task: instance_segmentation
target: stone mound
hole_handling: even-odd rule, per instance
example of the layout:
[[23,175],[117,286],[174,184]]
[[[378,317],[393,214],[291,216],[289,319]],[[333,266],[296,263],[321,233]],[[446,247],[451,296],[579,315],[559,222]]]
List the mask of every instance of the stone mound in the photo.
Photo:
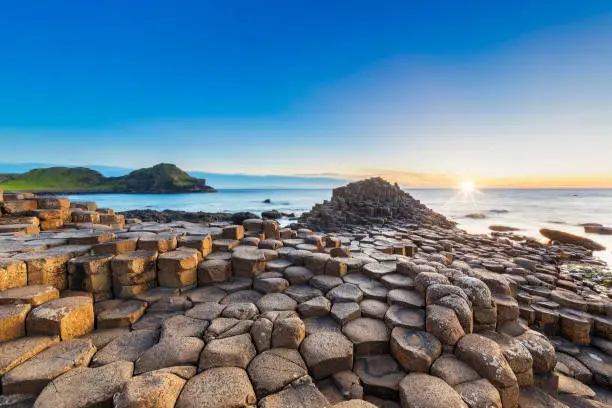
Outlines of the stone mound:
[[348,225],[363,225],[386,224],[393,221],[420,225],[437,226],[445,228],[453,228],[456,224],[442,215],[435,212],[402,190],[397,183],[392,184],[381,178],[377,177],[356,182],[334,189],[331,200],[316,205],[308,212],[302,214],[299,221],[310,229],[329,231]]

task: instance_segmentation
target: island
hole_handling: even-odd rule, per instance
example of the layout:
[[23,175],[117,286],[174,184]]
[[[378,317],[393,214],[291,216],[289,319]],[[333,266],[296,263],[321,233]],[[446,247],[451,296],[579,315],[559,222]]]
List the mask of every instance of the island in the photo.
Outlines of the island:
[[88,193],[201,193],[217,192],[214,188],[206,184],[206,180],[193,177],[173,164],[161,163],[152,167],[135,170],[124,176],[116,177],[106,177],[97,171],[84,167],[55,167],[35,169],[22,174],[4,176],[0,183],[0,187],[6,191],[27,191],[39,193],[71,194]]

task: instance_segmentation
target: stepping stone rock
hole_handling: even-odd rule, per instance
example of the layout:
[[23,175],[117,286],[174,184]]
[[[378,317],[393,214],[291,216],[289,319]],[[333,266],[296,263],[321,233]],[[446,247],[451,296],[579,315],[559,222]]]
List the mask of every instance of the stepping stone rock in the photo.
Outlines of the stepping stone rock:
[[268,395],[279,391],[296,380],[308,374],[306,365],[298,351],[293,349],[279,348],[273,348],[273,349],[265,351],[254,358],[249,365],[247,371],[255,390],[256,395],[260,399]]
[[302,303],[307,301],[318,296],[322,296],[322,292],[319,290],[312,287],[308,285],[293,285],[288,288],[284,293],[285,294],[293,299],[299,303]]
[[255,394],[246,371],[240,368],[234,367],[222,367],[208,369],[193,377],[185,384],[176,404],[176,408],[208,408],[231,407],[247,407],[255,404],[256,400]]
[[22,337],[26,335],[26,317],[31,308],[30,304],[19,304],[15,305],[0,305],[0,343]]
[[392,305],[397,304],[405,307],[416,308],[421,308],[425,307],[425,298],[419,292],[415,291],[400,289],[395,289],[388,292],[387,299],[388,303]]
[[0,343],[0,376],[6,373],[25,361],[60,341],[58,336],[52,337],[37,336],[35,337],[26,337],[9,341],[8,342]]
[[58,299],[47,302],[33,309],[28,315],[26,322],[27,331],[28,335],[48,335],[52,336],[59,335],[62,340],[65,340],[84,335],[92,331],[94,327],[94,315],[92,299],[84,296],[77,296]]
[[339,302],[360,302],[363,298],[363,293],[357,285],[346,283],[340,285],[335,287],[328,292],[327,291],[326,297],[334,303]]
[[27,273],[27,265],[23,261],[11,258],[0,258],[0,291],[13,288],[26,286],[28,282]]
[[556,364],[556,356],[554,347],[545,336],[533,330],[530,330],[515,338],[531,353],[533,360],[533,369],[534,373],[542,373],[552,371]]
[[353,399],[355,400],[344,401],[333,405],[332,408],[376,408],[377,406],[370,403],[366,401],[359,399]]
[[479,374],[467,364],[457,358],[452,354],[444,354],[434,361],[431,367],[430,374],[442,379],[451,386],[454,387],[459,384],[474,381],[481,378]]
[[457,316],[453,310],[444,306],[434,305],[428,305],[426,311],[426,330],[440,340],[444,345],[454,345],[466,334]]
[[421,373],[411,373],[404,378],[399,385],[400,393],[399,391],[402,407],[437,408],[467,408],[460,395],[449,385],[441,379],[436,377]]
[[274,348],[292,348],[297,349],[305,337],[305,326],[303,321],[298,317],[292,317],[282,318],[278,317],[274,322],[271,340],[271,346]]
[[241,320],[230,318],[218,318],[213,320],[205,333],[204,338],[205,342],[210,342],[211,340],[231,337],[247,333],[249,333],[252,326],[253,322],[249,320]]
[[201,352],[204,347],[204,343],[201,339],[194,337],[182,337],[170,336],[144,351],[135,362],[134,373],[135,375],[168,367],[184,365],[195,365],[198,361]]
[[465,362],[482,376],[490,381],[500,392],[503,405],[516,406],[518,399],[518,385],[516,376],[505,358],[500,347],[496,342],[478,334],[467,334],[457,344],[455,350],[455,355],[461,360]]
[[114,394],[120,392],[133,373],[133,363],[124,361],[118,361],[102,367],[96,368],[78,367],[56,378],[44,388],[36,400],[35,407],[40,408],[71,408],[111,406]]
[[363,265],[362,269],[363,273],[370,277],[374,279],[380,279],[386,275],[394,273],[396,270],[396,263],[386,262],[384,263],[370,263]]
[[95,367],[109,364],[120,360],[133,362],[137,360],[143,352],[153,346],[157,339],[157,333],[153,330],[137,330],[118,337],[113,340],[95,354],[90,365]]
[[324,316],[329,315],[331,308],[331,302],[326,298],[322,296],[318,296],[300,304],[298,307],[298,310],[301,316],[305,317]]
[[330,290],[337,286],[341,285],[343,282],[342,278],[332,276],[324,275],[317,275],[312,278],[309,282],[309,286],[310,285],[315,288],[320,290],[324,293],[326,293]]
[[228,293],[214,286],[208,286],[206,287],[202,287],[187,291],[183,293],[194,303],[199,303],[212,302],[217,303],[223,299]]
[[116,307],[102,312],[97,315],[97,327],[100,329],[124,327],[128,328],[142,317],[145,312],[147,307],[147,303],[136,300],[127,300],[122,302]]
[[116,328],[114,329],[108,329],[96,330],[80,338],[82,339],[91,340],[93,345],[95,346],[97,350],[100,350],[116,338],[122,335],[129,333],[129,329],[125,328]]
[[290,297],[284,294],[280,293],[271,293],[265,295],[258,300],[256,304],[259,309],[262,313],[270,311],[290,311],[296,310],[298,303]]
[[612,387],[612,357],[596,349],[589,347],[583,347],[580,352],[576,357],[579,361],[591,371],[593,375],[593,380],[595,383],[608,388]]
[[329,403],[323,394],[319,391],[315,385],[311,384],[303,384],[289,387],[284,390],[266,397],[259,402],[259,408],[283,408],[287,407],[304,408],[319,408],[329,406]]
[[186,381],[182,378],[169,372],[153,371],[132,378],[125,384],[120,393],[114,397],[114,408],[147,408],[151,407],[168,408],[173,408],[177,400]]
[[213,320],[221,316],[222,313],[226,306],[217,303],[209,302],[204,303],[196,304],[196,306],[185,312],[185,316],[196,319],[203,320]]
[[285,291],[289,286],[289,282],[283,278],[276,277],[274,278],[258,278],[254,280],[253,284],[253,288],[258,291],[266,294],[269,293],[281,293]]
[[400,381],[405,377],[405,373],[402,368],[392,356],[387,354],[366,356],[355,359],[355,366],[354,371],[359,377],[363,385],[364,392],[378,396],[382,398],[397,399]]
[[381,281],[387,288],[392,289],[399,289],[414,290],[415,286],[414,280],[409,276],[397,273],[391,273],[393,274],[388,274],[382,277]]
[[55,287],[47,285],[30,285],[27,286],[9,289],[0,291],[0,305],[29,303],[33,308],[46,302],[60,298],[59,297],[59,292]]
[[299,285],[306,284],[314,275],[312,271],[305,267],[301,266],[291,266],[286,268],[283,272],[284,277],[293,285]]
[[346,370],[351,370],[353,366],[353,344],[343,334],[329,331],[321,331],[308,335],[301,344],[300,348],[300,352],[314,378],[319,379],[326,377],[332,374]]
[[208,321],[191,318],[183,315],[177,315],[166,320],[162,323],[161,340],[171,337],[194,337],[201,338],[209,325]]
[[41,352],[2,376],[2,390],[4,394],[39,394],[51,380],[76,367],[86,367],[96,351],[90,340],[76,339],[61,342]]
[[399,305],[391,305],[388,309],[385,315],[385,323],[392,328],[397,326],[417,330],[424,330],[426,324],[425,313],[423,310],[404,307]]
[[442,345],[438,339],[429,333],[421,331],[415,331],[401,327],[397,327],[392,330],[390,345],[391,353],[407,372],[421,372],[428,373],[431,365],[440,355],[442,351]]
[[455,387],[455,391],[458,392],[465,402],[471,407],[502,408],[502,402],[498,391],[487,379],[480,379],[473,381],[459,384]]
[[233,303],[226,306],[221,315],[226,318],[233,318],[241,320],[252,320],[259,312],[258,308],[252,303]]
[[386,302],[382,302],[377,300],[371,299],[365,299],[359,304],[361,310],[362,316],[367,317],[378,319],[384,319],[387,311],[389,307]]
[[343,327],[342,331],[345,335],[354,345],[354,352],[356,356],[379,354],[385,354],[389,353],[389,340],[390,330],[382,320],[367,318],[358,318],[349,322]]
[[263,252],[255,248],[247,248],[249,249],[238,250],[234,251],[231,259],[234,276],[241,277],[249,277],[251,278],[265,272],[266,257]]
[[388,288],[378,281],[372,280],[372,281],[365,283],[360,284],[359,287],[362,291],[364,293],[364,297],[367,298],[381,300],[386,300],[388,295]]
[[250,334],[244,334],[236,336],[213,340],[208,343],[201,354],[199,361],[199,368],[201,371],[217,367],[237,367],[245,369],[256,354],[256,349],[252,343]]
[[330,314],[340,325],[343,325],[354,319],[361,317],[361,312],[360,308],[358,304],[354,302],[343,302],[341,303],[333,303]]
[[225,305],[233,303],[256,303],[263,297],[259,292],[252,290],[248,289],[246,290],[241,290],[231,293],[222,299],[220,303]]
[[341,328],[338,324],[333,318],[326,316],[316,317],[305,318],[304,322],[306,329],[306,334],[309,335],[320,332],[332,332],[341,333]]
[[198,282],[199,285],[203,285],[214,282],[222,282],[227,280],[232,276],[231,262],[224,260],[206,260],[198,264],[197,272]]

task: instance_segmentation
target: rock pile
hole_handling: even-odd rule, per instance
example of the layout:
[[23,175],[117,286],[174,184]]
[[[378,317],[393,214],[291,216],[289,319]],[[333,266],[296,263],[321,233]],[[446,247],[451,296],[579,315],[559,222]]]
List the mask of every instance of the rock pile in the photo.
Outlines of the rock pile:
[[307,227],[317,231],[336,231],[347,225],[368,225],[383,224],[393,221],[410,224],[450,228],[455,227],[455,223],[436,213],[402,190],[397,184],[393,185],[381,178],[372,178],[352,183],[345,186],[334,189],[331,200],[314,206],[310,212],[306,212],[300,217],[300,221]]
[[[98,224],[93,203],[81,210],[93,213],[56,230],[28,233],[28,227],[0,234],[0,406],[71,407],[216,407],[307,408],[438,407],[606,407],[612,384],[612,303],[608,287],[589,280],[591,252],[572,245],[555,246],[468,234],[450,226],[444,218],[411,201],[391,187],[378,189],[390,213],[355,186],[335,194],[337,203],[325,206],[334,215],[343,199],[357,223],[332,232],[317,233],[305,228],[281,228],[274,220],[246,219],[240,224],[173,222],[165,224],[128,219],[121,226]],[[32,209],[0,218],[33,217]],[[385,217],[385,225],[370,226],[371,218]],[[31,195],[8,196],[17,200],[40,201]],[[322,220],[320,207],[305,218]],[[379,180],[367,180],[362,186],[381,186]],[[358,211],[357,198],[370,203]],[[28,205],[8,204],[12,208],[24,208]],[[337,225],[335,215],[326,226]],[[579,269],[566,262],[582,263]]]

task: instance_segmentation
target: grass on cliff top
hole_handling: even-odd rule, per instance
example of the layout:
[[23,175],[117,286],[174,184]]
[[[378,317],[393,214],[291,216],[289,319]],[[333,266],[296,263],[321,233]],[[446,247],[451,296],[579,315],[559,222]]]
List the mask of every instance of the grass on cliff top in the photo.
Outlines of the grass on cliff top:
[[44,191],[55,192],[70,191],[97,191],[111,189],[112,185],[99,172],[85,168],[76,168],[57,167],[45,169],[36,169],[15,177],[4,182],[0,183],[0,187],[6,191],[27,191],[31,192]]

